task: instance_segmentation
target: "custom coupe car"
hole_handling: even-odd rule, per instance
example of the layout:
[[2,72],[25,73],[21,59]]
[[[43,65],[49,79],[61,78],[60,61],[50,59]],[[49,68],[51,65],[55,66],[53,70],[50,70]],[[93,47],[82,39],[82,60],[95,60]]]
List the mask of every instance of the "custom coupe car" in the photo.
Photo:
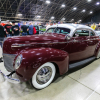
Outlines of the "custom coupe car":
[[[54,25],[49,28],[45,33],[41,35],[25,36],[10,37],[6,39],[5,40],[3,44],[3,56],[5,68],[10,72],[12,72],[10,74],[6,76],[2,71],[0,71],[1,73],[8,81],[16,83],[20,83],[22,81],[30,81],[32,85],[33,86],[38,89],[42,89],[48,86],[53,80],[57,71],[58,71],[60,75],[62,75],[66,73],[71,68],[79,66],[88,62],[95,59],[100,57],[100,41],[99,36],[97,36],[94,30],[87,26],[75,24],[57,24],[59,25]],[[11,75],[15,72],[18,78],[12,78]]]

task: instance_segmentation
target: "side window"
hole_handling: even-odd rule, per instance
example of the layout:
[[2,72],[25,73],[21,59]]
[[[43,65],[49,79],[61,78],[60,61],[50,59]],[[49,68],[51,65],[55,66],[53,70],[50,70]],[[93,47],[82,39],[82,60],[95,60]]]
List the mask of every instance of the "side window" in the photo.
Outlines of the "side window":
[[55,28],[51,28],[46,31],[48,33],[54,33]]
[[95,36],[95,33],[92,31],[90,31],[90,36]]
[[66,28],[62,28],[58,27],[60,28],[56,28],[55,32],[57,33],[68,34],[70,33],[70,29]]
[[75,38],[76,34],[80,35],[79,36],[79,37],[84,36],[89,36],[89,31],[87,30],[76,30],[76,31],[74,35]]

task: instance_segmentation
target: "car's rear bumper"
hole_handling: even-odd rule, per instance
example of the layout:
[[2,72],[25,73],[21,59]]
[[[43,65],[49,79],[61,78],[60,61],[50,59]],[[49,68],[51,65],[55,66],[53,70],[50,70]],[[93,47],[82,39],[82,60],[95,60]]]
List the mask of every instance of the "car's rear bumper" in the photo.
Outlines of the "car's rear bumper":
[[4,78],[4,79],[12,83],[16,84],[20,83],[20,80],[16,78],[12,78],[12,74],[14,74],[14,73],[7,75],[5,75],[0,69],[0,73]]

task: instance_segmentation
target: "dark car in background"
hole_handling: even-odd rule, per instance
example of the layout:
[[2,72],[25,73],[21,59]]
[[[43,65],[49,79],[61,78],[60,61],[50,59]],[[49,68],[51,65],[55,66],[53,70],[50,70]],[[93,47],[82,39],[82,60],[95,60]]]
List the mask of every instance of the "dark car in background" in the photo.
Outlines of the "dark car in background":
[[42,34],[46,31],[46,27],[42,25],[38,26],[39,25],[36,25],[34,26],[37,32],[36,34]]

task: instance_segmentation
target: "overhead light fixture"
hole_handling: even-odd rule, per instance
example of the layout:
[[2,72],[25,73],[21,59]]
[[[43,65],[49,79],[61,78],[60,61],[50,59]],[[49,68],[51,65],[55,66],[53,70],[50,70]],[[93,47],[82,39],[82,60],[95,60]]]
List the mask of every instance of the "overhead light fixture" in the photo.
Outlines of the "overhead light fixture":
[[82,12],[85,12],[87,10],[83,9]]
[[96,5],[100,5],[100,2],[97,2]]
[[22,14],[20,13],[16,15],[19,17],[22,17]]
[[46,0],[46,3],[49,4],[51,3],[50,0]]
[[80,23],[82,20],[79,20]]
[[93,0],[88,0],[86,1],[91,2]]
[[77,10],[77,7],[74,7],[73,10]]
[[75,19],[71,19],[71,22],[75,21],[73,20]]
[[90,11],[90,14],[94,13],[92,12],[94,11]]
[[64,21],[66,19],[64,18],[60,19]]
[[41,18],[41,16],[39,15],[35,16],[38,18]]
[[64,8],[65,6],[65,4],[62,4],[61,7]]
[[54,19],[56,17],[52,16],[51,19]]

